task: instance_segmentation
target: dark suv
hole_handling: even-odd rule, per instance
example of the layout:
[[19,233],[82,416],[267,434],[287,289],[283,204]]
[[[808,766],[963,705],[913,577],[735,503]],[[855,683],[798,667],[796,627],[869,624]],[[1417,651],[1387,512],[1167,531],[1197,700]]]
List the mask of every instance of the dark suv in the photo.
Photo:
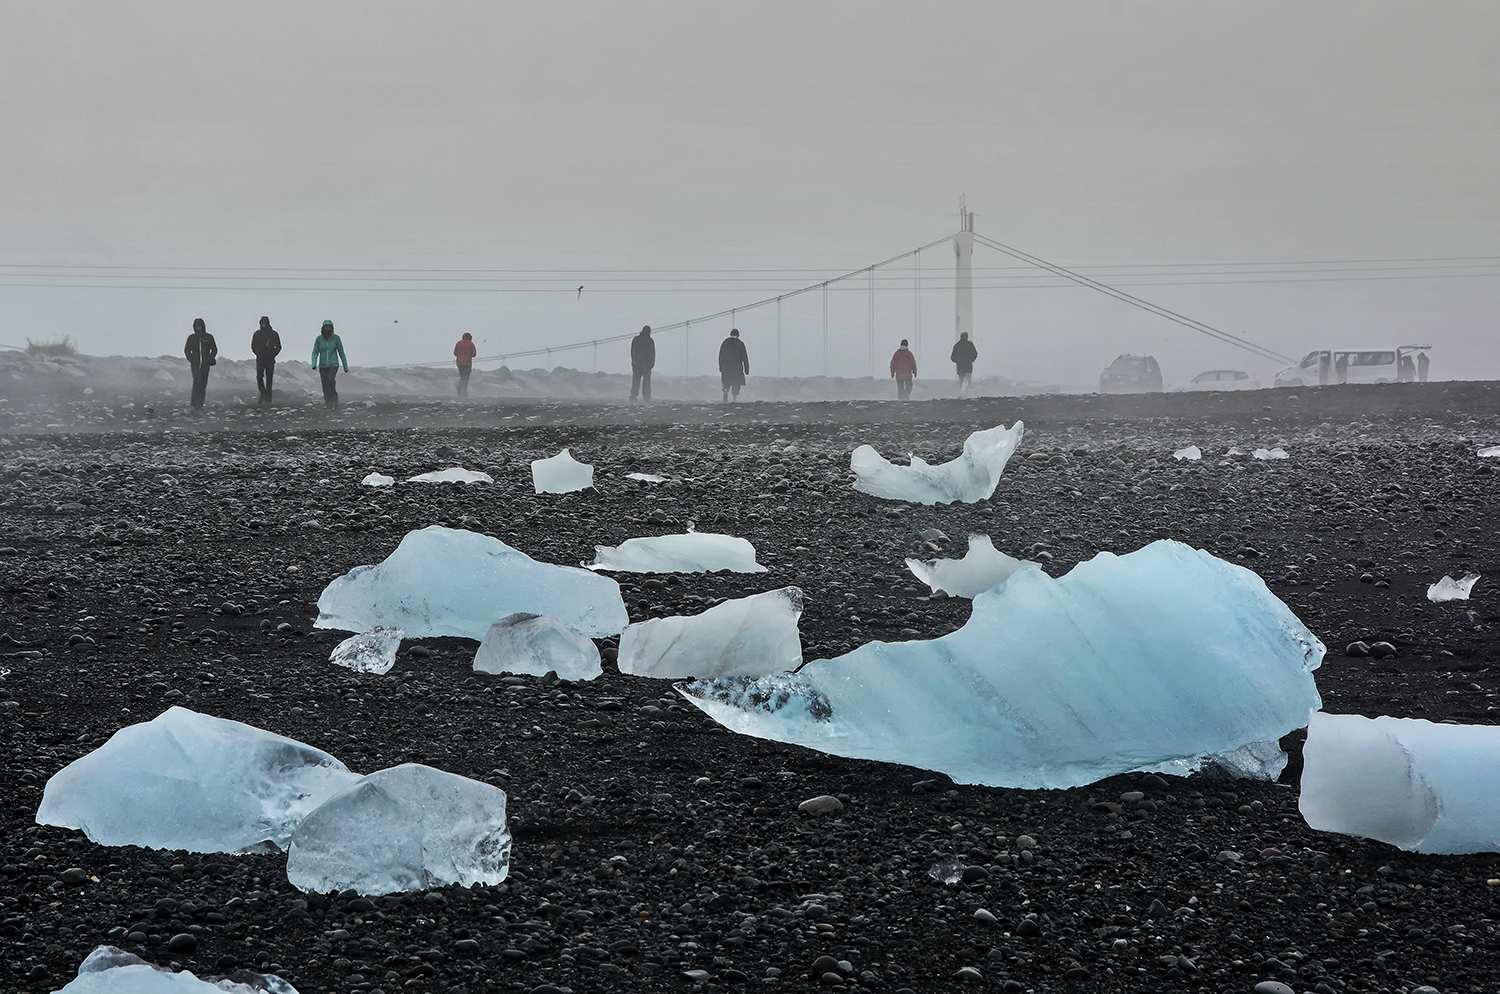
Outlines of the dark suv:
[[1101,374],[1099,387],[1100,393],[1131,392],[1160,392],[1164,388],[1160,368],[1153,356],[1143,356],[1121,355]]

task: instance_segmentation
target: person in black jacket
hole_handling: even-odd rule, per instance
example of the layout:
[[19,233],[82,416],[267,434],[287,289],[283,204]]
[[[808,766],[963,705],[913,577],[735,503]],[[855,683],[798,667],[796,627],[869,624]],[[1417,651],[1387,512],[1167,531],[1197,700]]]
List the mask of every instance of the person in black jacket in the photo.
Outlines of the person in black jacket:
[[256,375],[259,394],[258,404],[270,404],[272,400],[273,382],[276,357],[282,349],[282,344],[278,333],[273,329],[267,316],[261,316],[259,327],[252,335],[251,349],[256,359]]
[[631,401],[635,401],[639,393],[647,403],[651,400],[651,374],[655,361],[655,346],[651,336],[650,326],[644,326],[640,333],[632,339],[630,349],[632,373],[632,381],[630,397]]
[[723,402],[730,402],[731,392],[736,402],[741,388],[745,383],[750,368],[746,348],[740,338],[738,329],[731,329],[730,336],[721,343],[718,360],[723,390]]
[[965,332],[960,335],[960,340],[954,344],[949,360],[955,363],[959,382],[958,391],[959,397],[964,397],[971,384],[973,365],[977,357],[977,350],[975,346],[969,339],[969,334]]
[[216,363],[217,347],[213,336],[206,332],[206,324],[202,318],[195,318],[193,324],[193,334],[188,337],[184,349],[184,353],[191,367],[193,379],[191,398],[191,408],[196,409],[202,408],[205,402],[206,386],[211,366]]

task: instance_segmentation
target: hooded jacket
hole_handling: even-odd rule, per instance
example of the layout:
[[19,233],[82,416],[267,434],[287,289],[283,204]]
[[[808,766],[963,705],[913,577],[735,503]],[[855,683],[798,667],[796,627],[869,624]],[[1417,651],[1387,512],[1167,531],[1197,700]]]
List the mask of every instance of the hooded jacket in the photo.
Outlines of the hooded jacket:
[[735,384],[743,385],[750,368],[746,347],[741,339],[730,336],[721,343],[718,359],[718,367],[726,385]]
[[642,333],[637,335],[632,339],[630,348],[632,372],[650,371],[654,366],[655,358],[655,344],[650,335]]
[[256,358],[263,361],[273,361],[282,349],[282,345],[279,335],[274,329],[267,325],[259,328],[252,334],[251,349]]
[[206,331],[200,334],[195,331],[187,339],[183,353],[193,368],[205,368],[216,364],[217,347],[214,337]]
[[313,342],[311,363],[314,368],[323,367],[336,367],[342,359],[344,372],[349,372],[347,359],[340,338],[337,333],[325,338],[320,331]]
[[477,356],[477,348],[470,337],[466,336],[458,341],[455,346],[454,351],[457,367],[471,367],[473,359]]

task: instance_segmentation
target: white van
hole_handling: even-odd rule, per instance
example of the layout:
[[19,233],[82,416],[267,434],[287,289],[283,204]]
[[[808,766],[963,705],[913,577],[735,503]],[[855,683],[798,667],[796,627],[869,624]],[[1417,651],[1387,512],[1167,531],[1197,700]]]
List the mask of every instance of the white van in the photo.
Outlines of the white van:
[[[1341,383],[1373,383],[1396,382],[1403,379],[1416,379],[1416,365],[1411,354],[1430,350],[1430,346],[1409,345],[1399,347],[1316,350],[1307,354],[1301,361],[1276,372],[1274,383],[1276,387],[1292,387],[1326,385]],[[1407,367],[1403,377],[1403,364]]]

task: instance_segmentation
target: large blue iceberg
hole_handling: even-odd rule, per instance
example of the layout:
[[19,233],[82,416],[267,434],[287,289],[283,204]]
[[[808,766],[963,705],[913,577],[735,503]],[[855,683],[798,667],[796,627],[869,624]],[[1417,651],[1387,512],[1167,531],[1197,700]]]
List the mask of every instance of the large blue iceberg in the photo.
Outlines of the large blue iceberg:
[[974,599],[971,618],[959,631],[931,641],[873,642],[836,659],[814,661],[795,674],[699,681],[680,688],[691,702],[731,730],[844,756],[894,762],[940,771],[959,782],[1025,788],[1066,788],[1132,770],[1186,773],[1213,757],[1235,774],[1273,778],[1286,763],[1276,740],[1305,723],[1320,701],[1313,677],[1325,647],[1252,572],[1180,543],[1162,540],[1125,556],[1102,553],[1055,580],[1030,564]]

